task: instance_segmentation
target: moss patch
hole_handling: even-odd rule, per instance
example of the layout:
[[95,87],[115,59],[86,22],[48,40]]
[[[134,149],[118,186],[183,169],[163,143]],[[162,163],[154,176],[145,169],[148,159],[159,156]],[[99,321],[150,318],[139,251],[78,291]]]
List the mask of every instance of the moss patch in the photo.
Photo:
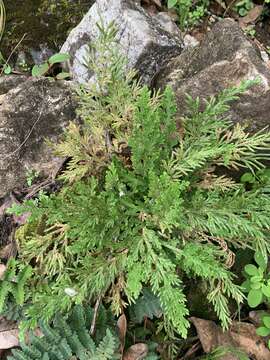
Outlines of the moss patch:
[[94,2],[93,0],[60,0],[56,2],[55,0],[15,0],[11,1],[6,1],[5,4],[7,15],[7,22],[1,48],[6,57],[14,47],[20,40],[24,34],[27,34],[19,50],[25,50],[31,48],[38,48],[40,44],[45,44],[50,48],[58,51],[65,40],[67,35],[72,28],[77,25],[83,16]]

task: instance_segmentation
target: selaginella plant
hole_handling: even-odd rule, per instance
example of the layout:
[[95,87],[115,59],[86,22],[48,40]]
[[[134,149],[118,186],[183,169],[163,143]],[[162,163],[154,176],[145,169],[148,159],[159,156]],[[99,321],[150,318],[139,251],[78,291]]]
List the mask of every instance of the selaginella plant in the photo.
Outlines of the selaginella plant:
[[269,251],[268,231],[270,226],[270,200],[260,187],[248,192],[244,186],[225,175],[217,175],[216,168],[237,169],[244,166],[252,172],[263,167],[261,160],[266,157],[270,146],[270,134],[265,132],[249,135],[241,125],[235,125],[224,115],[229,108],[229,104],[255,82],[247,81],[222,93],[206,102],[202,112],[199,100],[188,97],[189,112],[177,126],[176,107],[173,91],[168,86],[163,93],[153,93],[146,87],[133,80],[135,72],[127,70],[125,61],[118,50],[114,40],[116,32],[112,25],[107,29],[100,25],[100,36],[95,45],[90,48],[88,65],[95,70],[95,81],[81,88],[79,92],[81,126],[72,122],[66,131],[63,141],[55,146],[57,154],[71,159],[62,176],[66,184],[59,193],[48,195],[41,192],[38,198],[24,202],[22,206],[14,206],[12,212],[30,214],[27,223],[16,231],[21,262],[33,264],[33,277],[31,281],[31,303],[26,311],[32,325],[41,317],[46,321],[57,311],[67,312],[74,303],[81,303],[103,298],[109,302],[114,313],[119,315],[126,306],[139,298],[144,286],[148,287],[159,300],[163,316],[161,325],[168,332],[176,331],[186,338],[189,325],[187,318],[189,311],[186,303],[184,279],[199,277],[207,284],[206,298],[213,306],[224,328],[230,325],[229,298],[241,303],[243,299],[242,289],[234,283],[235,277],[229,269],[233,262],[233,250],[238,247],[249,248],[260,251],[265,257]]
[[15,305],[20,306],[24,304],[26,296],[27,291],[25,287],[27,282],[31,276],[31,268],[29,265],[25,265],[19,266],[17,261],[13,258],[10,258],[8,262],[5,270],[1,276],[0,283],[0,312],[1,314],[5,311],[7,306],[11,303]]
[[75,306],[67,320],[59,315],[55,316],[53,324],[51,326],[41,321],[40,326],[43,336],[39,337],[32,334],[30,338],[30,344],[22,344],[21,350],[16,349],[12,351],[12,356],[8,356],[8,360],[53,360],[57,359],[68,360],[72,359],[77,360],[86,360],[90,359],[101,360],[111,360],[120,358],[118,342],[116,337],[108,328],[100,342],[96,344],[90,335],[91,320],[93,315],[90,307]]
[[192,0],[167,0],[167,3],[168,9],[175,9],[177,12],[179,16],[179,25],[181,29],[181,30],[185,30],[186,28],[194,26],[206,13],[210,2],[209,0],[200,0],[196,1]]

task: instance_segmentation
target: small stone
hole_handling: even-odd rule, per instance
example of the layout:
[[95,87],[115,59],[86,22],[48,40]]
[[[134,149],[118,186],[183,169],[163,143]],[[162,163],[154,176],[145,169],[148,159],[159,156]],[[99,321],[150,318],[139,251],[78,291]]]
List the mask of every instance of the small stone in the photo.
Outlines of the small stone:
[[267,52],[266,51],[262,51],[260,52],[261,54],[262,60],[267,63],[268,61],[269,63],[269,56]]
[[162,27],[165,30],[169,33],[177,37],[179,37],[179,41],[181,38],[181,33],[179,28],[168,13],[169,12],[158,12],[154,17],[153,15],[153,19],[157,21]]
[[199,41],[194,37],[189,34],[186,34],[183,39],[185,48],[194,47],[198,45],[199,43]]

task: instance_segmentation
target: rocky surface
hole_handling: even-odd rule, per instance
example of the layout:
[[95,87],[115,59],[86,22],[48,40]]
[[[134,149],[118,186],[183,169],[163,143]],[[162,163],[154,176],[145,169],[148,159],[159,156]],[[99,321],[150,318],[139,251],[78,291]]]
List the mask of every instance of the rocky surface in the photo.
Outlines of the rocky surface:
[[[46,61],[52,52],[58,52],[69,32],[83,18],[83,14],[87,12],[89,8],[94,2],[94,0],[61,0],[57,1],[47,0],[14,0],[10,1],[4,1],[5,5],[7,18],[5,30],[3,38],[1,42],[1,52],[5,58],[9,57],[10,53],[13,52],[13,56],[10,60],[10,65],[21,71],[24,70],[23,65],[38,63]],[[23,40],[20,46],[16,48],[14,53],[14,49],[23,37]]]
[[151,17],[133,0],[97,0],[77,27],[72,30],[66,41],[61,49],[61,52],[69,53],[71,57],[68,65],[70,73],[73,75],[74,80],[83,83],[87,81],[91,78],[92,74],[84,64],[87,56],[88,45],[97,38],[99,32],[96,23],[100,21],[100,17],[102,14],[102,20],[105,26],[110,24],[113,20],[118,30],[118,41],[123,53],[127,57],[128,63],[128,68],[136,68],[141,76],[144,83],[149,83],[154,75],[160,67],[167,63],[170,58],[179,54],[182,49],[182,43],[179,30],[177,33],[175,24],[170,18],[159,15],[157,19]]
[[27,77],[23,75],[14,76],[0,76],[0,95],[7,93],[8,91],[17,86],[21,83],[27,80]]
[[20,187],[25,183],[27,172],[34,170],[42,173],[46,176],[51,175],[58,167],[59,159],[54,158],[45,140],[56,141],[69,121],[74,120],[76,104],[72,94],[71,83],[51,80],[47,78],[29,78],[21,76],[12,75],[0,78],[0,180],[0,198],[16,187]]
[[261,78],[261,84],[250,89],[246,94],[241,96],[240,100],[234,103],[230,112],[232,119],[236,122],[243,121],[247,121],[251,130],[253,131],[261,129],[270,124],[270,70],[266,63],[262,60],[258,49],[250,42],[234,20],[228,19],[219,21],[206,36],[202,43],[195,47],[187,49],[180,55],[167,64],[159,73],[153,81],[154,88],[163,88],[167,84],[171,85],[175,92],[178,105],[178,110],[180,115],[185,113],[185,98],[187,93],[195,97],[205,98],[218,93],[229,86],[239,85],[242,80],[246,79]]

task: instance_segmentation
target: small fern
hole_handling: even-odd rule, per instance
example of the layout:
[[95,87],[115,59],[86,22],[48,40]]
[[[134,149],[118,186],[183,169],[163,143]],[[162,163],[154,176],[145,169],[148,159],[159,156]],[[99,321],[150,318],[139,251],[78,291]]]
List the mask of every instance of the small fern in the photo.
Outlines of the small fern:
[[12,356],[7,358],[10,360],[35,360],[39,359],[56,360],[54,359],[65,360],[75,359],[82,360],[108,360],[119,359],[119,354],[117,354],[118,343],[116,338],[108,328],[105,335],[97,346],[89,334],[89,330],[86,326],[86,312],[82,306],[75,306],[68,320],[65,320],[61,315],[57,315],[52,326],[42,322],[39,324],[43,335],[42,337],[37,337],[32,334],[29,345],[24,344],[21,346],[21,350],[12,350]]
[[148,288],[143,288],[142,293],[142,295],[136,300],[135,304],[133,304],[129,307],[131,318],[134,322],[139,323],[140,323],[146,318],[148,318],[153,319],[154,317],[159,318],[163,315],[162,309],[160,303],[159,298],[152,293]]
[[7,305],[10,295],[11,295],[16,305],[23,305],[25,298],[25,293],[26,293],[25,289],[26,283],[29,279],[31,277],[32,269],[31,267],[26,265],[20,268],[19,268],[18,263],[14,258],[10,258],[7,264],[6,269],[0,281],[0,313],[3,313]]

